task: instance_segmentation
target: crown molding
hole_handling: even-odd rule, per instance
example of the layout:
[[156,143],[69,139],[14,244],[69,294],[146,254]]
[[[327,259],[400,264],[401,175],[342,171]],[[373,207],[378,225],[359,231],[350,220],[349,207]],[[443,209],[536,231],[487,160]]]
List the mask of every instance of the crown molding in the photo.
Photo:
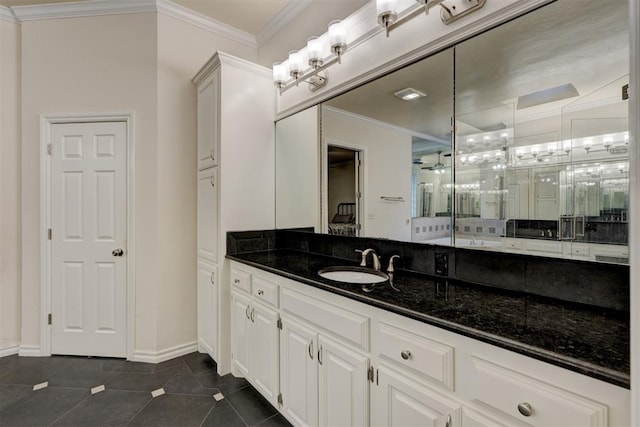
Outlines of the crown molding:
[[3,6],[0,5],[0,21],[3,21],[13,23],[18,23],[20,22],[9,7]]
[[16,6],[11,8],[17,18],[20,22],[50,19],[55,19],[109,15],[134,13],[157,12],[156,0],[91,0],[66,3],[59,3],[38,5]]
[[90,0],[65,3],[60,3],[37,5],[6,7],[0,7],[0,19],[15,22],[82,17],[136,13],[161,13],[234,41],[253,48],[257,48],[256,37],[248,33],[209,17],[174,3],[169,0]]
[[306,8],[311,4],[313,0],[300,0],[296,1],[290,1],[284,9],[259,33],[256,37],[258,47],[260,47],[270,39],[296,17]]
[[253,48],[257,48],[256,37],[249,33],[243,31],[219,21],[174,3],[168,0],[157,0],[157,11],[163,14],[193,25],[210,32]]

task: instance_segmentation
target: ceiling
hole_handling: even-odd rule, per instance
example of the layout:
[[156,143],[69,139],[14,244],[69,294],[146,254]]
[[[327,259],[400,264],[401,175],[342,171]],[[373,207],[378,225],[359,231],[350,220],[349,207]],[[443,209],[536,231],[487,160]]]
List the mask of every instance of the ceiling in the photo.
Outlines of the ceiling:
[[[325,3],[328,7],[332,3],[339,3],[343,6],[347,4],[352,5],[351,13],[363,5],[368,0],[171,0],[172,2],[253,35],[257,36],[290,4],[302,2],[309,3]],[[75,2],[79,0],[0,0],[0,5],[9,7],[44,4]]]

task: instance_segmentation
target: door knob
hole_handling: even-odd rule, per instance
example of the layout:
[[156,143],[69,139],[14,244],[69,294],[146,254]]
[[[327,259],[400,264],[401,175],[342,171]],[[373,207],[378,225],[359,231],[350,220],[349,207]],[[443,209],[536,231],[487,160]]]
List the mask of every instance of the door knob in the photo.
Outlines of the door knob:
[[122,256],[124,253],[123,249],[119,248],[113,250],[112,253],[113,256],[118,257]]

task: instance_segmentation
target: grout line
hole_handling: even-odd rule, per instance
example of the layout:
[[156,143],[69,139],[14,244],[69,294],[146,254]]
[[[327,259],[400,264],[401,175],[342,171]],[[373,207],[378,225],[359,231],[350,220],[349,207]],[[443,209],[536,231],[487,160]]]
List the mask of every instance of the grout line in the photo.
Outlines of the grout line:
[[224,399],[238,416],[243,423],[248,427],[249,425],[240,414],[232,404],[225,396],[225,399]]
[[48,425],[53,425],[58,421],[59,421],[71,412],[76,408],[86,401],[91,397],[91,394],[88,395],[88,396],[83,399],[59,417],[56,419],[50,424]]

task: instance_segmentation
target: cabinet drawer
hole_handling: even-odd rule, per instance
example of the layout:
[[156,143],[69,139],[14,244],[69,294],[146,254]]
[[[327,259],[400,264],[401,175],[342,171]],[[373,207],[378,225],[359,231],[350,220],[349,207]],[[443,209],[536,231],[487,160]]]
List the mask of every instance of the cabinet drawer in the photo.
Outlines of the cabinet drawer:
[[235,288],[240,289],[250,294],[251,294],[251,274],[247,272],[241,270],[235,269],[231,269],[230,278],[231,276],[231,283]]
[[253,296],[260,300],[270,304],[278,308],[279,300],[279,287],[277,284],[256,276],[253,276],[252,281],[252,292]]
[[424,375],[434,382],[450,390],[454,389],[454,348],[449,346],[409,332],[391,325],[380,322],[377,331],[381,356],[413,371]]
[[281,309],[295,315],[325,329],[331,333],[347,340],[366,350],[369,350],[369,318],[351,312],[342,308],[288,289],[283,288],[281,294]]
[[515,418],[536,426],[607,426],[607,406],[589,399],[538,380],[531,376],[492,363],[476,357],[471,357],[470,398],[484,403]]

